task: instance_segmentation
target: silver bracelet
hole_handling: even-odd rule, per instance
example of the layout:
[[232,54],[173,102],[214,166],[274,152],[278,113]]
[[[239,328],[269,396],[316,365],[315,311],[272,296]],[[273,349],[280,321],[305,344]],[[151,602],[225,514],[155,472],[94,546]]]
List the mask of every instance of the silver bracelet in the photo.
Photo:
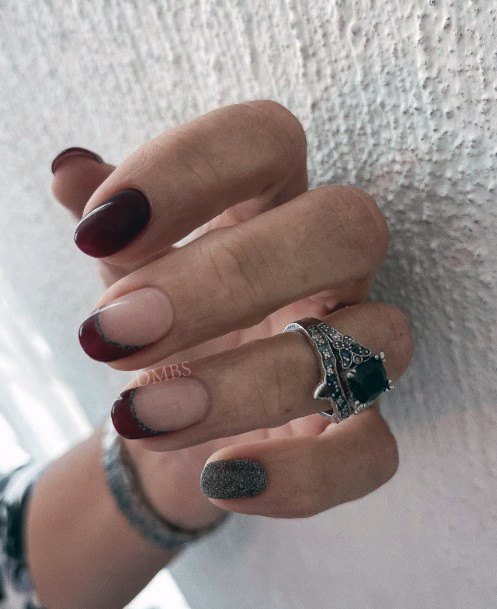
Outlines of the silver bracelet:
[[106,423],[102,439],[103,455],[103,464],[109,487],[118,508],[134,528],[138,530],[142,536],[160,546],[167,549],[182,547],[216,529],[228,517],[229,511],[224,515],[221,520],[205,527],[194,529],[185,529],[174,524],[165,519],[150,503],[144,493],[136,470],[122,440],[109,419]]

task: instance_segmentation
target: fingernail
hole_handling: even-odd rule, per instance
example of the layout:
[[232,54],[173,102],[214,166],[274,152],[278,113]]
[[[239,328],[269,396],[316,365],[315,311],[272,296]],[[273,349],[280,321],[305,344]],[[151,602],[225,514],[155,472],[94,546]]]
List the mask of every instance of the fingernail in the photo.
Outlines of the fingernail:
[[52,173],[54,174],[63,161],[69,158],[74,157],[86,157],[96,161],[100,163],[104,162],[100,156],[93,152],[87,149],[79,147],[71,147],[64,150],[57,155],[52,162],[51,169]]
[[127,189],[118,193],[94,209],[83,218],[76,227],[74,238],[77,246],[86,254],[98,258],[108,256],[117,252],[134,240],[144,229],[150,219],[151,213],[150,205],[144,194],[134,189]]
[[210,462],[206,464],[201,474],[200,485],[203,492],[207,497],[218,499],[228,499],[255,496],[261,493],[265,488],[267,484],[267,471],[261,463],[248,459],[235,459],[233,460],[222,460]]
[[166,433],[170,431],[178,430],[203,420],[207,414],[209,406],[209,396],[203,384],[197,379],[190,377],[181,377],[171,380],[150,384],[124,391],[113,405],[111,414],[114,425],[119,434],[128,439],[137,439]]
[[167,296],[156,288],[144,288],[125,295],[98,309],[80,325],[79,338],[81,346],[90,357],[98,361],[107,362],[129,356],[162,338],[172,326],[174,315],[172,304]]

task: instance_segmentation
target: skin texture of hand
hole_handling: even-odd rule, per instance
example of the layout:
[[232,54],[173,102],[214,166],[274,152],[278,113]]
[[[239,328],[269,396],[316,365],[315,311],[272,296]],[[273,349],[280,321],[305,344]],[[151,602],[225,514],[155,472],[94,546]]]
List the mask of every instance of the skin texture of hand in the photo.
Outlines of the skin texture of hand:
[[[366,193],[352,186],[334,185],[308,190],[305,133],[296,118],[278,103],[265,100],[227,106],[180,127],[170,129],[136,151],[116,168],[90,156],[72,155],[60,160],[54,173],[53,192],[81,220],[75,238],[82,251],[99,258],[107,290],[97,304],[99,310],[82,325],[82,344],[90,355],[122,370],[155,369],[159,375],[169,365],[187,361],[189,376],[140,386],[138,380],[128,386],[116,408],[129,408],[130,398],[141,429],[163,432],[126,441],[137,461],[147,493],[164,515],[184,525],[202,526],[225,510],[285,518],[309,516],[371,492],[394,475],[398,462],[396,443],[376,406],[335,426],[318,414],[323,405],[311,396],[319,378],[314,352],[300,334],[280,334],[286,323],[304,317],[318,317],[377,352],[385,351],[387,375],[395,381],[407,368],[413,349],[407,318],[396,308],[385,304],[363,302],[387,249],[388,231],[377,205]],[[208,499],[198,483],[206,464],[226,463],[225,472],[239,483],[238,497],[219,487]],[[229,465],[248,462],[261,468],[234,474]],[[188,236],[189,243],[178,247],[174,244]]]

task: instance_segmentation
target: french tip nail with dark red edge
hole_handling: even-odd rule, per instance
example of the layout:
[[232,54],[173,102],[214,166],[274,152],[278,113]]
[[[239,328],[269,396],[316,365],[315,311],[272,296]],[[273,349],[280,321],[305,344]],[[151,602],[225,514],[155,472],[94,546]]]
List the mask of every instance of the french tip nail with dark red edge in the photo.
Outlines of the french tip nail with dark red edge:
[[66,149],[61,152],[52,160],[51,170],[54,175],[63,161],[69,158],[74,157],[84,157],[89,158],[99,163],[104,163],[103,159],[97,154],[90,150],[80,147],[71,147]]
[[109,340],[101,330],[98,317],[98,309],[80,325],[79,332],[79,340],[82,348],[92,359],[102,362],[108,362],[123,358],[132,355],[144,347],[142,346],[125,345]]
[[75,242],[79,249],[88,255],[98,258],[109,256],[121,250],[137,237],[146,228],[151,216],[151,209],[149,201],[143,193],[135,189],[126,189],[116,194],[89,212],[77,225],[74,236]]
[[121,393],[118,399],[114,402],[111,412],[111,416],[113,424],[117,432],[123,437],[127,439],[140,439],[159,435],[163,435],[167,432],[156,431],[149,428],[141,422],[136,412],[134,404],[134,397],[136,392],[136,388],[132,388]]

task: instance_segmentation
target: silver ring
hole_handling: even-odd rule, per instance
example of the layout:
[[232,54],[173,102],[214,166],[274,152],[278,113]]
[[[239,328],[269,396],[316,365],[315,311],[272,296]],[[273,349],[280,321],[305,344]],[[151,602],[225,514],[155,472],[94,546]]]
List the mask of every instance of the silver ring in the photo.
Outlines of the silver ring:
[[331,405],[331,409],[319,412],[322,416],[337,423],[354,414],[358,414],[373,404],[380,394],[394,388],[392,381],[388,379],[384,365],[385,357],[383,352],[375,354],[369,349],[361,345],[350,336],[344,335],[321,320],[314,318],[306,318],[291,323],[284,328],[283,332],[296,331],[304,335],[308,340],[316,353],[322,375],[322,379],[315,389],[313,395],[314,399],[327,400]]

